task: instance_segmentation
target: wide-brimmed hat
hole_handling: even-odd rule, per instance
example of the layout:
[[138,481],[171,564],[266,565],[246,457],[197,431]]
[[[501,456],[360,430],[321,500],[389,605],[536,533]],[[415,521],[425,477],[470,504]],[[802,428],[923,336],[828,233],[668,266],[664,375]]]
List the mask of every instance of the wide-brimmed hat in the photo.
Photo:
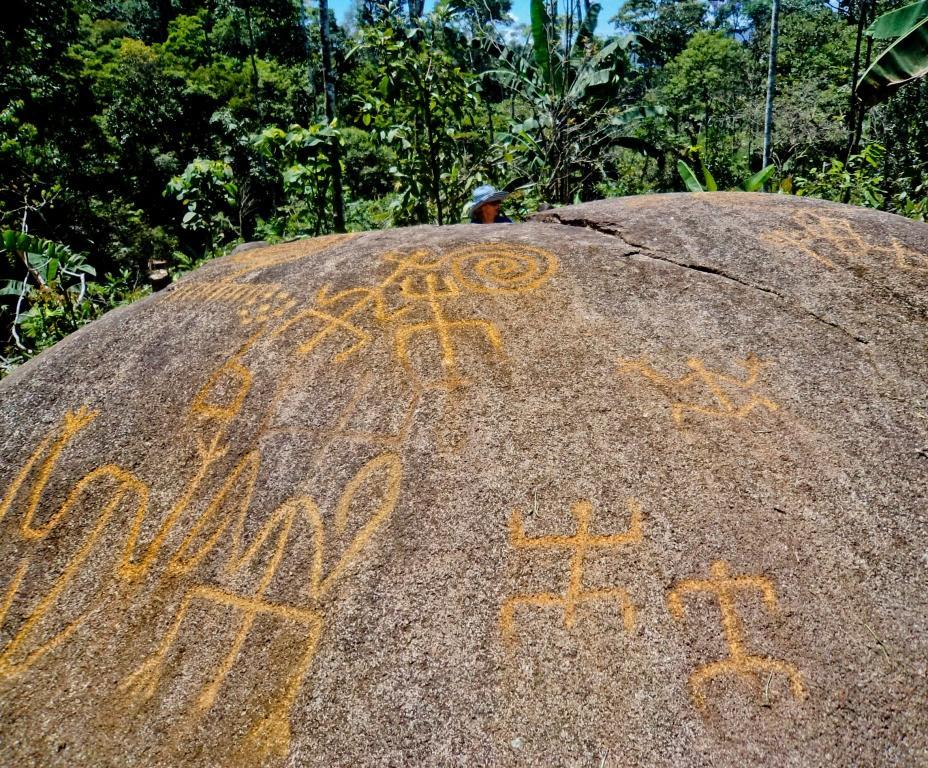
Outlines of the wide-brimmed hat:
[[471,216],[476,212],[479,207],[488,202],[499,201],[503,200],[509,196],[508,192],[496,190],[492,185],[483,185],[476,188],[472,194],[472,200],[469,211]]

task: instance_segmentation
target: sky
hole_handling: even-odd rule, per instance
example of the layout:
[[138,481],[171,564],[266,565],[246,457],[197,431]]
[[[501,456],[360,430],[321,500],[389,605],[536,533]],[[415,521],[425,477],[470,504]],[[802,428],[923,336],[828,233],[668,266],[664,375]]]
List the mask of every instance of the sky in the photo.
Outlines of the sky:
[[[529,15],[529,6],[530,0],[513,0],[512,5],[512,14],[516,19],[517,23],[522,24],[528,23]],[[330,7],[334,12],[339,23],[343,23],[347,17],[353,4],[352,0],[329,0]],[[433,0],[427,0],[426,5],[426,10],[431,9],[434,5]]]

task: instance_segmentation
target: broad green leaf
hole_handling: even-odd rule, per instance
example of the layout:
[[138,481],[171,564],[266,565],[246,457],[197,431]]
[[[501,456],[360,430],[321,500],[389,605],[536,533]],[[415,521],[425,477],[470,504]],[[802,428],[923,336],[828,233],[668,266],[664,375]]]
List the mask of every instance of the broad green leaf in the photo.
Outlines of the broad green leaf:
[[554,85],[550,56],[548,30],[550,22],[544,0],[531,0],[530,11],[532,36],[533,40],[533,54],[535,62],[541,73],[543,81],[552,89]]
[[718,188],[713,176],[705,165],[704,165],[700,159],[700,166],[705,182],[705,190],[712,192],[717,191]]
[[44,270],[46,263],[46,259],[44,253],[26,252],[26,258],[27,262],[31,268],[37,271]]
[[772,164],[767,166],[757,173],[753,175],[744,182],[743,186],[743,190],[749,192],[763,190],[765,184],[777,167]]
[[928,0],[921,0],[881,15],[866,29],[867,36],[879,39],[900,37],[917,25],[921,20],[928,16]]
[[666,108],[662,106],[658,105],[651,106],[647,105],[630,107],[609,118],[610,124],[620,127],[625,127],[638,120],[666,114]]
[[10,280],[5,282],[0,289],[0,296],[11,295],[19,296],[24,292],[25,283],[21,281],[14,281]]
[[691,192],[704,192],[703,188],[690,166],[682,160],[678,160],[677,165],[678,171],[684,182],[687,188]]
[[905,83],[928,74],[928,15],[914,27],[894,42],[880,55],[858,81],[857,88],[858,96],[866,103],[875,104],[888,98],[897,88]]

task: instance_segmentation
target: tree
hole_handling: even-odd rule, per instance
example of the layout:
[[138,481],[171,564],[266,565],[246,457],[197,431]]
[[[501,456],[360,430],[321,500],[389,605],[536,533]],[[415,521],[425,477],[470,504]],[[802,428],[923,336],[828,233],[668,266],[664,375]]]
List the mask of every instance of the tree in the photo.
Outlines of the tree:
[[635,50],[645,68],[662,67],[682,52],[694,34],[705,27],[708,5],[700,0],[627,0],[612,20],[620,30],[634,34],[636,38]]
[[[322,64],[322,73],[325,95],[325,110],[326,118],[330,125],[334,124],[336,113],[336,97],[334,77],[331,60],[331,47],[329,35],[329,15],[328,0],[319,0],[320,22],[319,21]],[[330,145],[330,163],[333,188],[333,204],[334,228],[336,232],[345,232],[345,220],[340,151],[338,141],[332,141]]]
[[[660,92],[671,118],[685,136],[691,146],[698,146],[706,163],[711,165],[715,160],[728,160],[741,148],[740,125],[743,120],[748,89],[744,74],[750,68],[746,52],[738,43],[718,32],[699,31],[695,34],[684,50],[668,64],[665,70],[666,81]],[[723,184],[734,184],[734,178],[723,178]]]
[[776,67],[780,0],[772,0],[771,9],[770,40],[767,85],[765,108],[763,153],[762,165],[766,167],[770,164],[773,115],[773,106],[776,78]]
[[656,148],[644,140],[629,136],[627,130],[633,122],[656,111],[650,106],[622,107],[622,93],[631,66],[625,51],[632,38],[615,39],[605,45],[595,39],[595,30],[601,6],[593,3],[585,16],[575,15],[573,9],[561,19],[548,13],[543,0],[533,0],[531,7],[532,46],[530,50],[512,50],[504,58],[505,68],[497,72],[526,107],[528,114],[523,120],[512,120],[509,131],[501,137],[508,157],[515,161],[520,175],[535,181],[545,199],[561,202],[589,196],[597,183],[608,175],[607,165],[612,150],[622,146],[657,154]]

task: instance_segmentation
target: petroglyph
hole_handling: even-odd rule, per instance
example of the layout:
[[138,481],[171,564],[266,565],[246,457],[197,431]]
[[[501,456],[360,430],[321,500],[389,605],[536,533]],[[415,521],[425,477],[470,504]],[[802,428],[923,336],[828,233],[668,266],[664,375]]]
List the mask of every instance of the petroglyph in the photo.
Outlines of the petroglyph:
[[[142,700],[152,697],[163,675],[166,660],[195,600],[235,609],[240,621],[231,638],[227,653],[212,669],[209,681],[198,691],[191,715],[196,718],[214,705],[221,687],[234,666],[258,616],[304,627],[305,634],[304,650],[296,667],[283,671],[283,684],[270,708],[270,715],[250,737],[256,750],[285,756],[289,748],[289,712],[314,658],[324,625],[326,607],[323,600],[349,571],[394,510],[399,497],[402,469],[396,454],[384,454],[368,462],[345,487],[333,516],[336,536],[344,533],[357,492],[379,474],[383,476],[380,502],[327,574],[322,574],[325,551],[325,529],[319,508],[311,498],[301,496],[284,503],[268,518],[250,544],[245,543],[244,530],[249,511],[247,502],[240,505],[237,515],[222,514],[229,489],[235,488],[239,467],[191,529],[167,567],[170,573],[193,573],[209,553],[223,545],[230,548],[222,570],[225,577],[254,573],[258,558],[265,546],[273,550],[253,591],[243,595],[208,583],[198,583],[186,592],[175,616],[154,652],[122,683],[121,689]],[[265,594],[288,549],[294,527],[302,523],[312,532],[313,550],[305,556],[309,591],[308,605],[297,605],[268,600]],[[250,477],[246,500],[250,500],[255,476]],[[242,460],[257,468],[253,456]]]
[[[224,281],[183,284],[167,300],[173,303],[228,304],[250,330],[247,339],[212,371],[193,396],[177,437],[193,448],[195,458],[174,497],[161,507],[162,494],[117,464],[105,464],[82,475],[60,501],[45,496],[65,450],[102,414],[85,408],[66,413],[58,426],[37,445],[0,500],[0,520],[15,515],[17,535],[25,542],[40,542],[65,521],[93,507],[92,518],[62,569],[38,595],[27,594],[27,576],[35,554],[27,549],[0,593],[0,627],[7,642],[0,649],[0,680],[14,680],[70,640],[92,612],[103,607],[115,584],[123,584],[118,611],[125,613],[147,583],[170,597],[171,614],[144,619],[150,644],[119,685],[119,701],[145,702],[171,686],[172,718],[191,723],[219,703],[259,626],[278,626],[277,632],[297,633],[296,656],[278,670],[265,718],[252,721],[245,752],[257,759],[269,751],[283,756],[289,748],[289,711],[308,676],[324,634],[335,591],[361,563],[398,503],[402,474],[400,451],[410,437],[423,396],[436,391],[453,404],[452,391],[471,382],[464,370],[464,345],[488,351],[492,359],[503,358],[503,340],[498,326],[490,320],[461,313],[458,302],[466,296],[506,297],[535,290],[553,275],[558,264],[551,254],[536,248],[489,244],[436,254],[423,250],[385,256],[390,271],[378,282],[335,291],[324,285],[309,308],[301,309],[281,285]],[[381,430],[351,426],[359,404],[373,387],[373,373],[367,372],[331,423],[321,425],[313,439],[311,472],[322,473],[325,454],[337,439],[370,446],[378,452],[349,479],[329,516],[324,517],[311,492],[297,492],[271,510],[257,504],[263,441],[294,430],[275,416],[309,356],[321,356],[325,365],[336,366],[367,354],[388,355],[396,364],[396,417]],[[618,602],[629,627],[635,611],[623,589],[585,589],[581,581],[586,551],[619,546],[641,535],[637,507],[628,534],[600,536],[589,533],[591,507],[577,506],[578,532],[572,537],[518,538],[514,546],[572,548],[571,583],[561,602],[569,626],[577,605],[597,599]],[[205,679],[184,676],[176,650],[204,609],[222,618]],[[236,440],[256,382],[253,362],[273,347],[291,363],[262,404],[265,413],[242,446]],[[308,256],[305,244],[292,244],[268,254],[245,253],[231,261],[245,267],[229,277]],[[307,574],[299,595],[274,587],[284,560]],[[89,562],[101,562],[78,607],[65,611]],[[114,535],[122,538],[108,561],[94,555]]]
[[928,254],[922,253],[906,245],[895,237],[890,238],[889,244],[875,244],[860,234],[850,221],[811,211],[797,211],[792,214],[790,227],[786,229],[774,229],[761,234],[759,239],[779,248],[790,248],[806,255],[830,269],[837,268],[836,260],[846,265],[860,263],[865,256],[882,257],[887,264],[904,271],[928,272]]
[[354,234],[336,234],[306,239],[255,249],[250,249],[229,257],[228,262],[235,265],[243,265],[243,267],[228,275],[229,279],[260,269],[266,269],[308,258],[324,251],[331,247],[347,242],[358,236]]
[[[455,300],[467,294],[510,295],[534,291],[556,272],[557,262],[553,255],[541,249],[503,244],[484,244],[435,255],[424,249],[405,254],[387,253],[383,259],[393,270],[377,284],[351,287],[334,293],[328,284],[317,292],[313,306],[292,316],[276,329],[274,336],[288,336],[298,339],[298,354],[309,355],[330,344],[329,360],[337,366],[368,349],[375,339],[387,334],[392,336],[395,359],[417,386],[453,389],[470,383],[460,366],[460,345],[466,343],[482,345],[497,359],[503,356],[503,340],[498,326],[487,319],[454,316],[453,311]],[[429,363],[413,354],[413,347],[422,348],[421,338],[431,340],[437,348],[440,370],[429,370]]]
[[450,256],[454,276],[466,290],[478,293],[497,294],[516,294],[535,290],[550,278],[557,270],[557,261],[551,253],[542,249],[525,246],[499,244],[474,246],[455,251]]
[[461,293],[452,279],[445,279],[445,288],[439,288],[436,274],[425,274],[426,289],[420,293],[411,287],[411,281],[408,277],[402,285],[402,296],[414,300],[424,300],[428,305],[431,316],[426,322],[403,325],[396,331],[395,342],[396,356],[409,373],[411,379],[417,380],[417,374],[410,355],[409,342],[420,334],[433,335],[440,349],[442,374],[433,381],[451,389],[468,384],[467,380],[460,374],[455,337],[475,330],[487,340],[495,351],[502,353],[502,342],[499,331],[493,323],[483,320],[449,320],[442,309],[442,302]]
[[[761,370],[769,364],[751,354],[746,359],[733,361],[746,372],[745,378],[738,378],[709,370],[703,361],[697,358],[691,358],[686,362],[691,372],[678,379],[673,379],[663,375],[645,361],[620,359],[617,363],[620,373],[638,373],[663,392],[671,402],[671,415],[676,425],[682,425],[688,412],[719,418],[744,419],[757,408],[764,408],[772,412],[777,410],[779,406],[768,398],[753,393]],[[710,406],[701,404],[697,397],[707,392],[712,398],[715,404]]]
[[257,284],[226,282],[194,282],[181,284],[169,296],[169,301],[199,305],[209,303],[232,304],[241,325],[245,326],[262,324],[286,316],[298,303],[282,286],[271,284]]
[[756,683],[759,675],[781,673],[787,676],[792,694],[796,699],[803,699],[806,694],[801,674],[794,666],[786,662],[748,653],[745,648],[744,631],[735,604],[736,596],[740,593],[759,592],[769,611],[774,612],[777,606],[776,595],[771,581],[761,576],[730,576],[726,561],[717,560],[710,565],[710,579],[689,579],[680,583],[670,591],[667,598],[669,610],[675,619],[682,622],[684,618],[683,596],[688,593],[706,593],[714,596],[719,605],[722,625],[729,654],[728,658],[702,665],[690,677],[689,682],[693,703],[703,711],[706,707],[705,684],[714,677],[733,674],[740,677],[745,677]]
[[628,530],[619,534],[594,534],[590,532],[593,507],[589,501],[579,500],[572,505],[571,512],[576,522],[576,531],[570,535],[526,536],[521,511],[517,509],[512,512],[509,523],[509,544],[517,549],[567,551],[571,553],[568,584],[564,593],[546,592],[516,595],[505,599],[500,612],[500,624],[503,637],[510,644],[516,641],[515,623],[516,611],[521,606],[540,608],[556,607],[562,610],[564,626],[570,630],[574,625],[578,606],[595,601],[614,602],[622,612],[624,628],[630,633],[634,628],[635,608],[624,588],[616,587],[587,589],[583,586],[585,557],[589,551],[608,551],[641,541],[643,533],[642,512],[637,500],[629,499],[628,504],[630,519]]
[[[417,410],[426,393],[461,386],[459,345],[481,339],[497,354],[503,349],[498,329],[488,320],[453,317],[451,304],[464,293],[510,293],[531,290],[548,278],[541,274],[522,284],[515,270],[495,267],[485,275],[485,284],[464,291],[452,271],[454,252],[439,256],[423,251],[386,256],[392,272],[377,285],[333,292],[323,287],[313,308],[292,314],[292,298],[278,286],[224,282],[184,286],[170,301],[223,302],[249,310],[247,324],[256,326],[246,340],[211,373],[193,396],[179,437],[194,441],[196,459],[176,499],[164,510],[153,507],[151,489],[134,474],[112,463],[96,468],[76,482],[57,509],[40,522],[37,510],[64,451],[100,414],[84,408],[65,415],[60,425],[36,447],[0,501],[0,520],[16,510],[19,534],[26,541],[43,539],[82,504],[96,503],[95,517],[62,571],[23,612],[21,607],[31,555],[22,558],[0,595],[0,623],[10,641],[0,649],[0,680],[16,678],[71,638],[90,613],[101,606],[111,580],[134,586],[124,594],[131,601],[139,584],[156,582],[169,592],[178,586],[168,624],[146,630],[155,643],[119,685],[121,694],[139,703],[156,695],[163,686],[182,686],[190,708],[173,712],[183,721],[195,720],[218,703],[260,620],[300,634],[299,658],[282,667],[265,717],[252,724],[245,751],[252,756],[288,752],[290,708],[306,679],[322,638],[335,587],[347,579],[392,514],[399,497],[402,469],[398,453],[411,434]],[[387,450],[369,461],[347,482],[331,515],[329,532],[312,494],[296,494],[269,513],[253,505],[261,469],[261,442],[291,429],[273,418],[304,360],[334,337],[350,339],[348,348],[336,352],[330,362],[337,365],[375,340],[383,340],[385,353],[396,358],[401,382],[395,428],[379,431],[349,426],[359,404],[373,386],[373,374],[367,373],[333,422],[318,429],[311,471],[320,472],[327,449],[339,439]],[[255,447],[232,458],[232,435],[256,382],[249,360],[276,343],[294,362],[263,407],[267,410],[252,438]],[[217,638],[225,637],[206,679],[191,681],[174,668],[175,649],[204,608],[225,616]],[[123,531],[124,541],[75,614],[57,613],[107,531]],[[305,595],[287,595],[269,592],[284,560],[307,573]],[[438,352],[441,370],[431,379],[417,370],[417,353],[427,338]],[[295,327],[306,320],[318,323],[313,333],[294,340]],[[274,326],[269,306],[282,300],[282,322]],[[376,500],[359,521],[356,499]],[[480,248],[467,251],[468,264],[479,264]],[[299,257],[303,254],[281,253],[265,264]],[[343,542],[351,519],[360,526]],[[330,552],[329,539],[341,548]]]
[[[114,515],[126,502],[134,505],[137,518],[143,516],[148,502],[148,488],[130,473],[113,464],[99,467],[78,480],[60,506],[44,524],[38,524],[35,519],[41,499],[63,451],[69,443],[97,417],[98,413],[83,408],[66,414],[58,430],[44,439],[29,457],[9,488],[0,505],[1,520],[23,494],[27,498],[17,530],[24,541],[34,542],[46,538],[93,492],[100,495],[102,486],[105,500],[97,503],[99,511],[89,530],[66,566],[52,582],[46,593],[39,598],[19,627],[11,630],[11,639],[0,651],[0,680],[11,678],[28,670],[44,656],[67,640],[85,620],[89,609],[66,621],[58,632],[41,631],[48,618],[54,618],[54,608],[61,596],[78,575]],[[32,556],[28,553],[21,560],[5,592],[0,610],[0,627],[4,626],[10,607],[21,592],[22,582],[32,562]],[[31,479],[31,485],[25,490],[24,485]]]

